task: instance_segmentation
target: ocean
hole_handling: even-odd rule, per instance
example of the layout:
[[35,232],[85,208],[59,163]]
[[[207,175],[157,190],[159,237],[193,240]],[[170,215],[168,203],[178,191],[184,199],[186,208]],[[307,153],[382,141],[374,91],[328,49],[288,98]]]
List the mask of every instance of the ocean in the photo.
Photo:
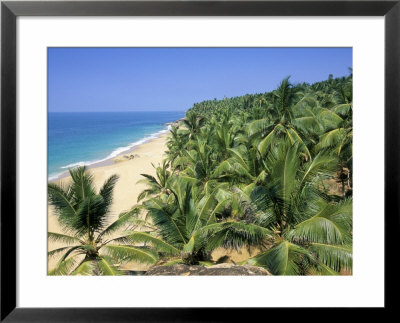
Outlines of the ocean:
[[135,112],[96,112],[64,113],[48,113],[48,180],[54,179],[71,168],[81,165],[90,165],[108,160],[145,142],[157,137],[163,133],[168,132],[169,127],[165,124],[184,117],[185,111],[139,111]]

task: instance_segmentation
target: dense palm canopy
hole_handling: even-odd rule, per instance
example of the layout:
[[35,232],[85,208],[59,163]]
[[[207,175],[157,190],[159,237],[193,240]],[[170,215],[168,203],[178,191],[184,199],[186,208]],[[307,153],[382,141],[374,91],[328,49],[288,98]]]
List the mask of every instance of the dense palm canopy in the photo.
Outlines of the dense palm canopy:
[[63,246],[48,252],[48,257],[59,257],[56,267],[49,272],[50,275],[117,275],[122,273],[119,269],[122,264],[131,261],[152,264],[158,261],[158,254],[147,247],[137,245],[128,237],[131,233],[120,236],[116,235],[122,228],[132,226],[132,222],[139,210],[134,208],[128,212],[122,213],[116,221],[110,222],[109,210],[112,202],[113,189],[119,177],[114,175],[108,178],[97,193],[93,184],[93,178],[84,167],[79,167],[70,171],[71,183],[67,185],[60,185],[52,183],[48,183],[48,194],[49,202],[54,208],[59,222],[65,233],[48,232],[49,241],[61,243]]
[[352,221],[351,198],[338,202],[333,198],[322,193],[318,188],[318,182],[332,175],[336,167],[336,158],[325,153],[319,153],[312,161],[304,162],[297,146],[283,143],[273,149],[268,158],[267,163],[271,173],[271,178],[265,185],[259,186],[251,192],[251,196],[254,206],[252,217],[252,221],[274,231],[268,250],[251,259],[250,263],[266,267],[274,274],[284,275],[289,274],[331,273],[351,269]]
[[[144,241],[156,249],[165,261],[195,263],[210,260],[210,252],[218,247],[239,249],[245,246],[257,246],[259,253],[246,262],[264,267],[275,275],[302,275],[319,274],[330,275],[352,270],[352,201],[351,196],[352,176],[352,75],[313,84],[291,84],[289,77],[284,79],[275,91],[229,99],[206,101],[196,104],[187,112],[185,120],[172,130],[168,142],[168,180],[162,185],[148,182],[152,194],[145,194],[143,206],[154,229]],[[341,183],[341,190],[336,189],[335,182]]]
[[112,193],[117,177],[110,177],[97,194],[93,186],[92,178],[83,167],[71,171],[72,183],[68,186],[49,185],[49,201],[56,209],[59,221],[67,234],[49,233],[49,239],[64,242],[66,246],[49,252],[50,256],[61,255],[53,274],[118,274],[122,263],[133,260],[146,263],[167,265],[179,263],[208,265],[212,260],[212,252],[219,247],[238,250],[255,246],[256,254],[244,263],[263,267],[275,275],[334,275],[352,271],[352,75],[341,78],[333,78],[313,84],[292,84],[288,76],[271,92],[197,103],[187,112],[184,120],[173,127],[167,140],[166,160],[156,168],[155,176],[144,174],[141,181],[147,187],[138,197],[140,205],[123,214],[114,223],[109,223],[109,209],[112,199]]
[[204,193],[199,186],[195,185],[185,177],[177,176],[168,182],[168,191],[146,200],[144,205],[148,212],[147,217],[148,222],[147,226],[155,228],[144,234],[133,234],[129,237],[137,242],[144,242],[149,244],[160,251],[161,255],[172,258],[166,263],[175,263],[180,262],[190,264],[207,263],[210,259],[210,252],[217,247],[239,247],[250,244],[255,245],[263,241],[269,234],[269,230],[255,224],[249,224],[245,227],[242,223],[235,221],[220,221],[216,218],[232,203],[232,195],[224,191],[222,185],[208,194]]

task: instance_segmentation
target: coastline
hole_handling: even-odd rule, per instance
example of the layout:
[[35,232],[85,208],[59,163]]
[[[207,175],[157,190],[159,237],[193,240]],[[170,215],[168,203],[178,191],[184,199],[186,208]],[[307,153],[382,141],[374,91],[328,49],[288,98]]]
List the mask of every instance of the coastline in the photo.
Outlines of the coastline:
[[[158,137],[151,140],[138,146],[134,149],[136,157],[118,162],[113,162],[108,165],[104,165],[90,168],[90,173],[94,174],[94,185],[98,190],[108,177],[116,173],[119,177],[114,190],[113,202],[110,211],[110,222],[116,220],[121,212],[126,211],[136,204],[138,195],[145,189],[146,185],[141,183],[137,184],[139,180],[144,178],[140,174],[148,174],[155,176],[155,170],[152,165],[152,163],[156,166],[165,158],[166,144],[168,133],[164,133]],[[57,220],[52,207],[48,206],[48,232],[64,233]],[[54,183],[68,183],[70,176],[66,176],[52,181]],[[48,250],[52,250],[60,247],[61,245],[57,243],[48,241]],[[55,267],[57,259],[51,257],[48,262],[48,269]],[[134,270],[139,270],[144,269],[142,265],[134,266]],[[121,155],[127,155],[126,151]]]
[[[70,168],[86,165],[88,169],[92,169],[111,165],[124,161],[123,157],[131,154],[142,146],[153,141],[154,140],[163,136],[167,136],[170,130],[173,125],[177,125],[184,119],[182,118],[175,121],[169,122],[164,124],[168,127],[167,128],[159,131],[130,144],[129,146],[123,147],[118,148],[112,152],[106,157],[97,161],[89,162],[78,162],[70,166],[72,167]],[[54,176],[48,177],[48,182],[56,182],[60,180],[69,176],[68,169],[65,170],[65,171]],[[116,151],[120,151],[116,155],[112,154]]]
[[[109,164],[103,165],[95,164],[88,167],[94,176],[94,185],[98,190],[107,178],[114,174],[120,175],[114,190],[113,202],[109,213],[111,222],[116,220],[120,213],[128,210],[137,203],[137,196],[146,188],[146,184],[136,183],[144,177],[139,174],[157,175],[155,169],[152,165],[152,162],[156,167],[166,157],[165,152],[167,150],[166,143],[169,133],[160,134],[160,135],[147,141],[142,144],[120,154],[109,161]],[[223,256],[228,256],[237,263],[248,258],[254,251],[250,253],[244,249],[240,251],[226,250],[219,248],[212,253],[213,260],[216,261]],[[57,219],[53,207],[48,205],[48,226],[47,228],[49,232],[64,233]],[[137,271],[146,271],[149,266],[137,263],[129,263],[123,269]],[[68,183],[70,177],[67,172],[63,177],[47,181],[54,183]],[[62,243],[48,241],[48,251],[63,247]],[[54,268],[58,260],[56,257],[48,258],[48,270]],[[131,159],[122,157],[132,153],[133,151],[135,156]],[[178,120],[166,125],[175,125],[182,120]],[[115,159],[121,159],[116,162]]]
[[[109,213],[111,222],[116,220],[120,213],[128,210],[137,203],[137,196],[145,189],[146,185],[141,183],[137,184],[137,181],[144,178],[140,174],[147,174],[155,176],[156,172],[152,165],[152,163],[156,166],[165,158],[166,142],[169,134],[166,133],[135,148],[135,153],[136,157],[107,165],[99,166],[90,168],[90,172],[94,175],[94,185],[98,190],[107,178],[114,174],[120,175],[115,188],[113,202]],[[254,249],[250,252],[245,248],[239,251],[231,250],[226,250],[222,248],[218,248],[212,254],[213,261],[217,261],[221,257],[228,256],[235,262],[239,262],[249,258],[257,253]],[[52,206],[48,206],[48,232],[64,233],[58,222],[53,210]],[[140,271],[146,271],[150,266],[137,263],[129,263],[123,268],[127,270]],[[64,244],[48,241],[48,251],[61,247]],[[54,257],[48,259],[48,270],[52,269],[56,264],[58,259]],[[50,181],[54,183],[68,183],[70,176],[66,176],[62,178]],[[122,155],[128,154],[126,152]]]

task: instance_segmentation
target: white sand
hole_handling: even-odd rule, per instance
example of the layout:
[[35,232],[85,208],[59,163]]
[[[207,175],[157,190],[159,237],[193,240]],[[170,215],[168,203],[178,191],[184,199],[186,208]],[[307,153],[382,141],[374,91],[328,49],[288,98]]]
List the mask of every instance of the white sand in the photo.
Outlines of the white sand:
[[[165,158],[166,142],[167,134],[142,145],[127,155],[137,156],[132,159],[127,159],[120,156],[116,158],[117,162],[111,165],[94,168],[89,170],[94,176],[94,185],[98,190],[107,178],[114,174],[121,176],[115,186],[113,203],[110,212],[110,222],[116,220],[121,212],[126,211],[136,204],[138,195],[146,188],[146,184],[137,184],[138,181],[144,178],[139,174],[149,174],[155,176],[155,170],[151,164],[158,165]],[[226,255],[235,262],[239,262],[245,260],[259,252],[253,249],[250,254],[245,247],[239,252],[232,250],[226,250],[222,248],[218,248],[212,253],[212,258],[215,262],[221,257]],[[48,231],[53,232],[64,233],[59,225],[53,209],[50,205],[48,208]],[[123,268],[132,270],[146,270],[149,266],[131,263]],[[63,246],[62,243],[49,242],[48,246],[48,250],[52,250]],[[51,269],[56,265],[57,257],[49,259],[48,268]],[[66,182],[70,180],[69,176],[55,182]]]
[[[90,169],[89,171],[94,175],[94,184],[97,189],[101,187],[107,178],[114,174],[121,176],[115,186],[113,203],[110,212],[110,222],[116,220],[121,212],[128,210],[137,203],[137,197],[145,188],[146,184],[136,184],[139,180],[144,178],[140,174],[149,174],[155,176],[155,170],[152,165],[152,162],[156,167],[165,157],[166,143],[167,133],[147,143],[142,144],[136,149],[128,154],[136,156],[132,159],[118,158],[120,161],[114,164]],[[59,225],[53,208],[49,205],[48,210],[48,231],[52,232],[63,233],[62,229]],[[52,250],[63,245],[49,241],[48,250]],[[51,258],[48,265],[49,269],[54,268],[57,258]],[[56,182],[66,182],[70,180],[70,177],[66,177]]]

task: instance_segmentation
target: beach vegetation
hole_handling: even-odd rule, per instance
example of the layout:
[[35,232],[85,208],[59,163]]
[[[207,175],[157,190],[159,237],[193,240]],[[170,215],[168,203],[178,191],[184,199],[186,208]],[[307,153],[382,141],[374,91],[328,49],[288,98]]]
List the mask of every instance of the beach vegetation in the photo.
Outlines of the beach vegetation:
[[155,229],[147,237],[136,235],[132,236],[134,242],[146,242],[158,249],[164,258],[164,263],[171,263],[171,260],[165,261],[169,256],[173,258],[173,263],[197,264],[210,262],[210,252],[218,247],[233,248],[238,248],[249,245],[258,245],[270,234],[269,230],[256,224],[244,224],[232,218],[224,220],[218,219],[222,212],[233,206],[232,194],[220,186],[209,193],[203,191],[201,185],[196,185],[185,177],[177,176],[169,184],[168,192],[148,199],[144,202],[144,207],[148,212],[147,216]]
[[272,275],[338,275],[352,273],[352,247],[353,233],[352,210],[352,74],[345,77],[334,78],[331,74],[327,80],[311,84],[303,83],[293,84],[289,76],[282,80],[273,91],[195,103],[183,120],[172,125],[166,143],[166,158],[155,169],[154,174],[143,174],[140,183],[146,186],[131,209],[120,214],[116,220],[112,221],[111,207],[118,176],[112,175],[97,191],[93,183],[93,177],[85,167],[70,169],[70,182],[48,183],[48,198],[64,233],[48,232],[48,239],[60,246],[48,252],[49,257],[58,258],[56,267],[49,271],[49,275],[119,275],[124,273],[124,264],[135,262],[148,266],[181,264],[192,265],[208,265],[216,263],[212,255],[219,248],[227,251],[257,250],[239,264],[263,267]]
[[49,275],[119,275],[124,273],[120,270],[124,263],[132,261],[148,264],[155,264],[158,260],[158,254],[146,246],[133,244],[129,237],[119,234],[121,230],[127,226],[132,226],[132,221],[140,210],[135,207],[127,212],[121,214],[117,220],[110,222],[110,207],[112,203],[114,188],[119,176],[114,175],[108,178],[97,193],[93,183],[93,177],[84,166],[69,170],[72,182],[65,184],[48,183],[48,203],[53,206],[59,223],[64,233],[48,232],[48,240],[61,246],[48,252],[48,257],[58,257],[56,267],[49,271]]
[[[141,196],[147,219],[155,226],[151,236],[157,238],[157,242],[146,241],[159,252],[164,264],[181,262],[189,264],[197,264],[211,261],[210,253],[218,247],[239,250],[244,247],[257,246],[258,254],[248,259],[243,263],[264,267],[274,275],[335,275],[352,271],[352,74],[346,77],[336,78],[329,76],[328,80],[311,84],[302,83],[292,84],[288,76],[271,92],[197,103],[188,111],[184,120],[172,129],[167,144],[167,157],[162,174],[168,173],[168,180],[148,180],[148,190]],[[171,246],[169,255],[165,249],[156,247],[163,242]]]

